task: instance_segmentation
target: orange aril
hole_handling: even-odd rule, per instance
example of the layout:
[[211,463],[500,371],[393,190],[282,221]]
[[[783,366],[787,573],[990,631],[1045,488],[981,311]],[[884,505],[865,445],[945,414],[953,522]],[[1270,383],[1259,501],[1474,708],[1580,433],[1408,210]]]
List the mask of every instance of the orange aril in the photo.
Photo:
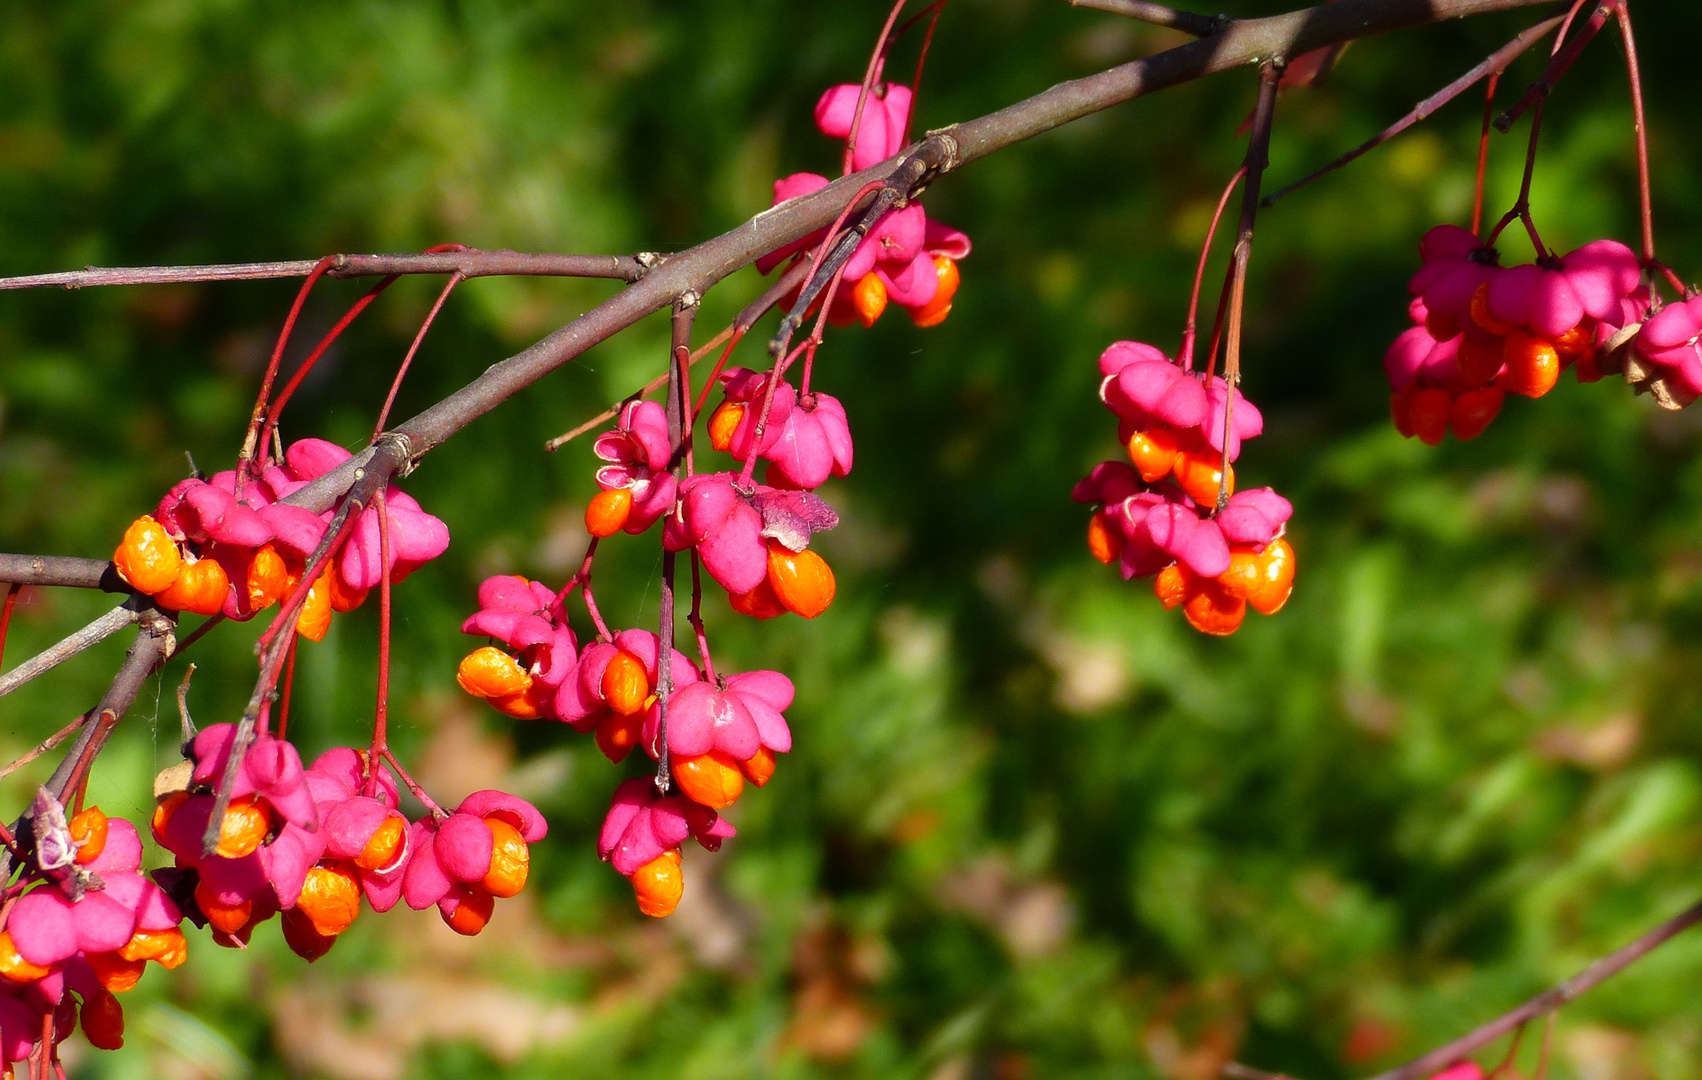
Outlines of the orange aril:
[[768,581],[781,605],[804,618],[813,619],[826,610],[833,600],[836,590],[835,578],[828,563],[812,550],[793,552],[775,541],[768,544]]
[[327,954],[337,942],[337,936],[321,934],[316,928],[311,918],[297,908],[282,912],[281,929],[286,944],[296,955],[311,963]]
[[1461,341],[1456,357],[1456,368],[1460,378],[1467,386],[1482,386],[1492,381],[1500,371],[1503,364],[1503,348],[1501,340],[1479,341],[1467,336]]
[[1183,612],[1189,623],[1201,632],[1216,636],[1225,636],[1234,632],[1244,619],[1248,601],[1230,596],[1213,580],[1199,580],[1183,605]]
[[31,982],[46,977],[50,972],[50,968],[34,964],[23,958],[18,951],[9,931],[0,931],[0,976],[15,982]]
[[271,829],[272,821],[267,806],[253,795],[231,800],[221,824],[215,854],[232,859],[243,857],[258,849]]
[[369,593],[369,589],[353,589],[344,580],[334,561],[327,563],[326,579],[330,584],[330,601],[333,612],[346,612],[354,610],[363,604]]
[[1259,558],[1262,549],[1238,545],[1231,549],[1230,566],[1215,579],[1226,595],[1234,598],[1248,599],[1260,584]]
[[76,862],[85,865],[95,860],[103,852],[108,838],[109,826],[107,816],[96,806],[90,806],[72,817],[68,823],[68,829],[72,839],[78,843]]
[[601,688],[604,699],[612,710],[623,715],[634,715],[644,710],[651,691],[649,679],[644,664],[635,656],[621,649],[607,664],[601,682]]
[[1542,396],[1552,389],[1558,380],[1561,367],[1559,355],[1553,344],[1546,339],[1515,330],[1504,339],[1503,354],[1507,369],[1501,381],[1505,389],[1533,398]]
[[155,595],[156,602],[167,609],[204,615],[215,615],[222,609],[230,588],[228,574],[219,562],[209,557],[185,563],[175,582]]
[[368,840],[359,856],[355,860],[355,865],[362,870],[377,871],[393,866],[406,843],[407,828],[404,819],[396,816],[388,816],[379,826]]
[[533,680],[513,656],[494,646],[487,645],[479,648],[464,657],[457,669],[457,683],[469,693],[481,698],[496,698],[522,693],[532,686]]
[[936,294],[927,304],[911,310],[912,321],[919,327],[931,327],[943,321],[950,312],[953,299],[960,283],[960,275],[954,260],[942,254],[933,256],[938,281]]
[[597,725],[594,736],[597,747],[611,762],[618,763],[624,760],[640,740],[643,721],[642,712],[626,715],[608,709]]
[[866,327],[870,327],[880,318],[888,303],[888,292],[883,282],[877,273],[871,271],[858,280],[852,288],[850,293],[851,303],[857,314],[859,321]]
[[1590,349],[1593,343],[1593,336],[1582,322],[1567,331],[1553,341],[1554,348],[1560,356],[1570,358],[1581,356]]
[[250,560],[245,575],[245,590],[249,610],[256,612],[265,609],[281,599],[288,587],[289,572],[284,559],[269,542],[256,551]]
[[592,536],[600,538],[608,537],[620,532],[627,522],[633,503],[632,491],[628,488],[614,488],[600,491],[588,503],[585,513],[586,528]]
[[1131,435],[1126,445],[1129,459],[1145,482],[1154,483],[1168,475],[1176,464],[1177,444],[1174,435],[1166,428],[1156,427],[1147,431],[1138,431]]
[[529,869],[529,850],[526,840],[512,824],[497,817],[488,817],[483,820],[492,835],[493,851],[490,868],[479,884],[480,888],[495,897],[507,898],[517,895],[523,888],[527,880]]
[[1172,564],[1159,571],[1155,578],[1154,585],[1155,594],[1167,610],[1173,609],[1185,602],[1190,588],[1192,575],[1179,564]]
[[1096,511],[1089,520],[1087,531],[1087,542],[1090,552],[1097,561],[1109,565],[1118,560],[1123,544],[1123,538],[1106,523],[1103,511]]
[[488,703],[498,711],[512,718],[524,720],[532,720],[540,718],[544,713],[544,702],[550,693],[549,688],[535,682],[532,687],[522,692],[495,697],[488,699]]
[[453,915],[441,913],[444,922],[459,934],[472,937],[482,931],[488,923],[494,910],[494,898],[479,888],[456,884],[451,893],[459,902]]
[[162,838],[171,817],[189,798],[188,792],[178,791],[172,793],[158,803],[151,819],[151,828],[156,842],[163,842]]
[[1462,440],[1471,440],[1481,434],[1500,412],[1504,397],[1504,391],[1498,387],[1489,386],[1465,391],[1453,403],[1451,409],[1451,426],[1456,437]]
[[235,935],[247,926],[253,909],[252,901],[244,900],[234,905],[223,904],[214,899],[204,880],[197,883],[194,892],[194,899],[208,922],[214,929],[230,935]]
[[304,637],[316,642],[322,640],[328,630],[332,616],[329,575],[323,571],[310,587],[297,619],[297,631]]
[[758,787],[764,786],[775,772],[777,763],[773,752],[766,747],[759,746],[757,752],[751,758],[738,763],[741,772],[745,778]]
[[672,765],[673,776],[689,799],[712,809],[719,810],[735,802],[742,793],[744,785],[744,775],[731,757],[720,751],[712,751],[703,755],[673,758]]
[[146,969],[146,961],[142,959],[126,959],[115,951],[86,954],[86,958],[98,981],[106,990],[114,993],[125,992],[136,986]]
[[1490,335],[1501,336],[1514,329],[1514,325],[1497,319],[1490,313],[1488,303],[1489,282],[1482,282],[1476,289],[1470,302],[1469,316],[1473,324]]
[[126,960],[153,960],[169,970],[179,966],[187,959],[187,941],[181,930],[175,927],[157,931],[139,930],[134,932],[129,942],[117,950],[117,955]]
[[728,401],[719,406],[710,419],[708,426],[708,434],[712,448],[718,451],[725,452],[729,449],[733,436],[745,413],[747,407],[741,402]]
[[166,589],[175,581],[183,566],[182,554],[163,526],[150,516],[136,518],[127,529],[113,556],[113,561],[121,578],[139,591],[151,595]]
[[1207,447],[1180,451],[1175,458],[1174,470],[1177,481],[1190,498],[1202,506],[1217,506],[1220,491],[1233,494],[1235,486],[1233,466],[1229,467],[1226,486],[1224,482],[1224,466],[1222,453]]
[[1391,419],[1397,431],[1405,438],[1412,438],[1414,434],[1411,418],[1411,392],[1401,392],[1392,394],[1390,400]]
[[103,991],[85,996],[79,1013],[81,1025],[85,1036],[91,1045],[101,1050],[116,1050],[124,1045],[124,1017],[122,1007],[110,992]]
[[659,918],[668,916],[675,910],[683,894],[683,874],[681,870],[681,857],[678,849],[670,849],[633,872],[631,879],[640,911],[647,916]]
[[1447,391],[1434,387],[1428,387],[1417,391],[1412,396],[1409,409],[1411,427],[1420,440],[1431,446],[1437,446],[1443,441],[1450,423],[1453,401]]
[[1284,606],[1292,591],[1296,567],[1294,550],[1284,537],[1276,537],[1261,553],[1258,560],[1260,579],[1259,585],[1248,598],[1248,603],[1263,615],[1273,615]]
[[348,928],[359,914],[361,899],[359,884],[355,877],[342,863],[332,863],[328,865],[316,865],[309,870],[295,908],[309,919],[318,933],[325,936],[336,936]]
[[770,619],[786,613],[786,609],[774,592],[769,580],[765,578],[754,590],[745,594],[729,594],[729,603],[736,612],[758,619]]

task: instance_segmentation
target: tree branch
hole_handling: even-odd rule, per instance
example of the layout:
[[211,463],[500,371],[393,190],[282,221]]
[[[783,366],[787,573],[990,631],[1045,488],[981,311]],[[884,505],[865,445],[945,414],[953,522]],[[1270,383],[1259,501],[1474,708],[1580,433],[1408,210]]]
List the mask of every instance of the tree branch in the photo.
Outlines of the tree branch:
[[1404,1065],[1376,1075],[1369,1080],[1417,1080],[1461,1060],[1533,1019],[1555,1011],[1638,960],[1686,929],[1702,921],[1702,899],[1617,951],[1597,960],[1577,975],[1477,1029]]
[[[384,255],[370,254],[336,255],[327,276],[338,278],[398,275],[460,273],[462,277],[505,276],[538,276],[602,278],[636,282],[667,257],[648,252],[630,256],[601,256],[466,249],[434,253]],[[308,277],[319,260],[292,260],[254,263],[114,268],[89,267],[84,270],[0,278],[0,290],[46,287],[73,289],[96,286],[277,279]]]
[[1179,30],[1197,37],[1205,37],[1219,32],[1230,20],[1225,15],[1209,16],[1172,8],[1145,0],[1068,0],[1071,5],[1124,16],[1155,25]]
[[112,610],[0,677],[0,698],[61,663],[75,656],[138,620],[138,611],[128,603]]
[[0,554],[0,583],[10,583],[15,585],[56,586],[95,589],[115,593],[126,593],[132,590],[118,575],[112,563],[108,561],[65,556],[51,556],[12,554]]

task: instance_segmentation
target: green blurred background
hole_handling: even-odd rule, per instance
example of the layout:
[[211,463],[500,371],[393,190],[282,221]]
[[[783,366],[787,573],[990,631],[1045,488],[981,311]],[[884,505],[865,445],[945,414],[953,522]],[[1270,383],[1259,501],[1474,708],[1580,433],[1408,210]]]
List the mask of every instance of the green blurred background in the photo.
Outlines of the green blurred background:
[[[1400,328],[1422,230],[1469,217],[1477,96],[1261,218],[1251,278],[1246,386],[1268,423],[1242,459],[1243,480],[1291,495],[1300,580],[1287,610],[1211,641],[1088,557],[1070,484],[1118,446],[1095,393],[1097,352],[1118,337],[1176,347],[1196,250],[1256,88],[1248,70],[1116,108],[978,163],[932,188],[927,206],[975,239],[952,318],[924,332],[901,316],[829,336],[816,381],[846,402],[859,444],[855,473],[824,490],[845,521],[819,543],[839,574],[840,599],[819,621],[743,622],[714,593],[707,619],[725,662],[791,673],[796,751],[732,812],[741,835],[718,855],[688,854],[686,903],[660,925],[636,914],[627,883],[595,859],[594,836],[619,769],[564,727],[510,722],[458,694],[452,679],[478,580],[499,571],[562,581],[580,556],[593,461],[587,439],[551,456],[539,447],[661,371],[667,327],[653,318],[548,378],[432,455],[404,486],[452,527],[453,547],[398,590],[395,679],[398,748],[443,798],[499,783],[536,799],[552,821],[528,887],[477,940],[459,940],[431,914],[364,915],[331,955],[309,969],[266,926],[245,957],[192,934],[192,963],[129,994],[129,1045],[116,1055],[71,1054],[79,1076],[188,1078],[283,1076],[1138,1078],[1207,1080],[1229,1056],[1317,1080],[1364,1074],[1464,1031],[1676,911],[1702,890],[1701,410],[1666,415],[1613,380],[1511,403],[1483,439],[1430,450],[1391,430],[1379,358]],[[0,7],[0,272],[407,250],[447,241],[553,251],[678,250],[766,207],[773,177],[839,161],[810,118],[822,88],[858,78],[885,9],[876,3],[659,2],[81,0]],[[187,466],[229,463],[294,281],[0,296],[0,549],[100,556]],[[918,106],[920,128],[979,115],[1069,78],[1177,43],[1175,35],[1046,0],[955,0],[942,19]],[[1326,88],[1286,92],[1279,105],[1270,181],[1282,184],[1369,135],[1533,20],[1527,11],[1356,43]],[[1635,173],[1622,61],[1606,32],[1552,98],[1533,202],[1548,241],[1562,251],[1604,234],[1635,243]],[[1605,1080],[1702,1074],[1702,937],[1685,937],[1564,1013],[1554,1033],[1552,1076]],[[396,416],[407,416],[614,292],[607,282],[477,280],[457,290],[404,387]],[[1693,51],[1702,10],[1669,0],[1639,5],[1661,255],[1688,275],[1702,256]],[[285,433],[358,445],[438,281],[399,282],[327,357],[286,417]],[[361,737],[371,721],[377,623],[370,604],[301,652],[291,732],[307,754]],[[179,660],[148,688],[95,772],[95,794],[110,813],[146,814],[151,771],[172,758]],[[120,637],[0,702],[0,758],[9,759],[95,701],[124,646]],[[227,626],[195,648],[197,719],[234,719],[251,685],[253,627]],[[612,622],[653,621],[659,560],[653,542],[619,539],[599,562],[599,596]],[[14,664],[110,605],[109,597],[32,590],[19,607],[7,653]],[[297,356],[366,285],[330,281],[306,308]],[[1491,214],[1516,193],[1524,128],[1494,145]],[[700,339],[761,289],[748,269],[709,294]],[[10,815],[46,773],[47,761],[0,783]],[[1234,15],[1281,11],[1273,0],[1233,0]]]

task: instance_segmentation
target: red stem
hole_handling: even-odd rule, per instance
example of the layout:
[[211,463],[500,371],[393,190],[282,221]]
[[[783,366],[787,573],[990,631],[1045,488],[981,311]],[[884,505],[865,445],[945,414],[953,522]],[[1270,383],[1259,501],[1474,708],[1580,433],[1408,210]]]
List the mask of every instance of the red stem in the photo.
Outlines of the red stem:
[[[1652,263],[1655,258],[1650,172],[1643,99],[1638,58],[1628,5],[1623,0],[1615,5],[1614,13],[1617,17],[1626,58],[1637,148],[1642,239],[1642,257],[1645,263]],[[1680,287],[1680,295],[1684,296],[1684,290]]]
[[1224,189],[1217,204],[1201,249],[1193,282],[1186,323],[1177,361],[1184,370],[1191,371],[1196,337],[1196,320],[1199,297],[1209,254],[1217,229],[1228,202],[1235,188],[1246,174],[1246,165],[1241,165]]
[[1492,72],[1488,78],[1481,127],[1479,152],[1475,179],[1471,231],[1476,237],[1480,235],[1487,162],[1490,143],[1490,132],[1494,98],[1501,72]]
[[414,339],[394,379],[374,427],[373,440],[382,433],[402,382],[425,337],[450,294],[465,277],[460,271],[451,275],[429,312]]
[[281,740],[286,737],[290,705],[293,687],[293,678],[296,660],[298,640],[292,640],[286,665],[285,674],[279,705],[279,725],[276,737]]
[[346,328],[384,291],[399,278],[396,274],[384,278],[355,303],[321,340],[294,372],[269,409],[259,440],[258,459],[263,463],[267,457],[267,444],[272,430],[276,428],[281,414],[296,390],[324,354]]
[[258,393],[249,428],[239,461],[236,480],[237,495],[241,494],[255,454],[262,450],[257,439],[274,381],[280,366],[283,354],[303,306],[316,283],[335,263],[335,256],[326,256],[317,263],[301,285],[276,342]]
[[715,684],[717,679],[701,615],[702,590],[700,560],[697,550],[693,548],[691,554],[692,585],[693,591],[689,622],[693,626],[705,672],[706,680],[711,684]]
[[[387,731],[392,604],[391,542],[385,491],[381,489],[375,493],[374,503],[378,516],[381,560],[379,661],[374,725],[369,760],[376,760],[378,755],[388,752]],[[378,774],[375,768],[368,774],[366,794],[371,795],[377,790]]]
[[[380,751],[380,756],[395,772],[405,785],[437,819],[447,818],[448,814],[433,800],[399,762],[392,751],[386,747]],[[376,767],[372,771],[376,776]]]
[[867,66],[854,113],[853,121],[842,158],[842,175],[848,175],[852,172],[854,150],[859,133],[864,110],[875,82],[879,77],[884,62],[886,48],[895,22],[908,0],[897,0],[886,21]]
[[3,662],[4,649],[10,622],[16,601],[21,588],[7,584],[4,603],[0,608],[0,662]]
[[735,327],[734,331],[723,352],[712,369],[707,381],[695,404],[694,412],[699,413],[703,411],[708,397],[719,376],[723,370],[734,349],[746,331],[741,327]]
[[[936,0],[926,11],[932,14],[921,46],[911,88],[912,93],[911,106],[907,113],[904,128],[899,141],[900,145],[908,145],[910,125],[913,118],[919,94],[919,87],[931,42],[946,0]],[[920,12],[898,30],[894,38],[901,37],[924,12]]]

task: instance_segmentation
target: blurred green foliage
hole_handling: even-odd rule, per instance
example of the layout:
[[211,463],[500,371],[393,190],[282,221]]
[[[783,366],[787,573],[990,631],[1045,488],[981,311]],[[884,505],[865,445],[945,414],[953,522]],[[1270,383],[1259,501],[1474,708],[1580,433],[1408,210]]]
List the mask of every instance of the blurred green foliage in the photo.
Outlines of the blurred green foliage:
[[[1702,490],[1697,411],[1666,415],[1612,381],[1512,402],[1482,440],[1430,450],[1391,431],[1379,356],[1400,328],[1421,231],[1469,216],[1477,97],[1261,217],[1252,271],[1246,386],[1268,423],[1242,460],[1245,484],[1272,483],[1293,498],[1301,578],[1286,611],[1210,641],[1087,557],[1072,481],[1118,447],[1094,393],[1098,350],[1124,336],[1175,348],[1197,248],[1255,89],[1248,70],[1123,106],[977,163],[929,191],[929,212],[969,231],[976,244],[952,318],[924,333],[899,316],[830,336],[816,379],[849,407],[859,444],[856,472],[827,491],[846,523],[820,543],[840,574],[840,600],[817,622],[743,623],[713,594],[706,617],[725,662],[792,673],[796,751],[733,812],[741,835],[718,856],[688,858],[688,903],[665,925],[646,924],[593,845],[608,792],[623,774],[567,729],[510,723],[457,697],[452,675],[478,580],[496,571],[563,580],[583,548],[578,513],[593,489],[588,439],[551,457],[539,446],[661,371],[667,328],[652,319],[549,378],[437,451],[404,486],[452,526],[454,546],[399,589],[394,682],[400,750],[448,794],[502,781],[538,800],[553,824],[527,890],[470,946],[426,915],[365,916],[331,955],[309,970],[265,927],[245,957],[193,937],[192,963],[133,992],[126,1050],[72,1061],[88,1076],[937,1077],[1208,1077],[1227,1056],[1324,1080],[1394,1063],[1492,1016],[1694,899],[1702,837]],[[215,0],[74,1],[0,8],[0,272],[415,249],[441,241],[559,251],[677,250],[766,207],[773,177],[838,161],[810,122],[817,94],[860,73],[882,13],[872,4],[348,0],[259,6]],[[232,460],[258,375],[294,282],[6,294],[0,302],[0,549],[100,556],[187,466]],[[1179,40],[1144,26],[1042,0],[958,0],[946,9],[924,81],[918,127],[940,127]],[[1509,37],[1530,13],[1475,19],[1353,45],[1325,88],[1284,94],[1269,179],[1278,185],[1358,142]],[[1622,64],[1606,32],[1551,99],[1534,197],[1538,222],[1561,251],[1603,234],[1635,242],[1635,175]],[[1559,1018],[1553,1076],[1682,1078],[1702,1072],[1702,939],[1683,937]],[[402,390],[405,417],[613,292],[608,283],[480,280],[458,289]],[[1661,255],[1688,274],[1702,257],[1692,51],[1702,20],[1693,4],[1640,6]],[[358,445],[437,282],[399,282],[304,384],[285,431]],[[307,753],[360,738],[371,717],[377,623],[364,609],[302,652],[290,731]],[[96,772],[95,793],[110,812],[146,814],[150,773],[174,755],[176,661],[140,700]],[[0,703],[3,758],[22,751],[94,701],[124,647],[118,638]],[[197,720],[233,719],[251,686],[253,627],[227,626],[195,647]],[[598,593],[612,621],[654,620],[658,558],[652,542],[621,539],[599,560]],[[102,610],[108,598],[31,591],[7,643],[13,664]],[[1490,213],[1516,193],[1524,128],[1494,144]],[[365,286],[330,281],[308,306],[299,351]],[[709,295],[702,338],[761,287],[746,270]],[[46,772],[47,760],[0,783],[10,814]],[[1273,0],[1242,0],[1234,15],[1281,11]]]

